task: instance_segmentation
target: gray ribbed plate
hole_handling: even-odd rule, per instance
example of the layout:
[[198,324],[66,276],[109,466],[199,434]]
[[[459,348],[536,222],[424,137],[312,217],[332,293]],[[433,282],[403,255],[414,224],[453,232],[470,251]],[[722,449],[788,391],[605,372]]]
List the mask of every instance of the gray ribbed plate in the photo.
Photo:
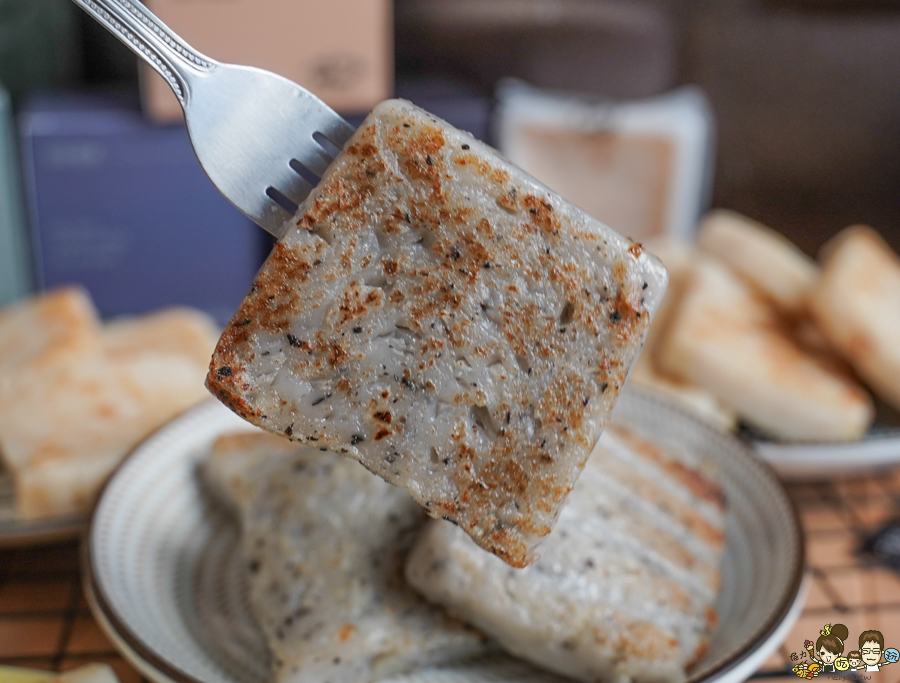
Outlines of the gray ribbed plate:
[[782,478],[794,480],[813,480],[825,478],[838,478],[844,476],[857,476],[897,465],[900,461],[900,428],[875,426],[864,438],[857,441],[830,443],[798,443],[780,442],[762,439],[754,439],[753,446],[759,456],[769,463]]
[[[247,605],[236,525],[232,518],[200,489],[195,471],[213,439],[224,432],[253,429],[218,403],[209,402],[180,417],[142,444],[111,479],[95,510],[84,555],[86,585],[94,615],[124,654],[151,680],[212,683],[268,683],[268,654]],[[803,542],[795,511],[775,475],[736,439],[716,432],[664,401],[635,392],[622,397],[616,410],[617,418],[630,423],[648,436],[721,460],[725,489],[730,503],[722,591],[718,604],[720,622],[707,655],[691,672],[691,681],[742,682],[780,643],[802,607]],[[441,669],[429,669],[392,679],[399,683],[545,683],[561,680],[506,657],[496,656]]]

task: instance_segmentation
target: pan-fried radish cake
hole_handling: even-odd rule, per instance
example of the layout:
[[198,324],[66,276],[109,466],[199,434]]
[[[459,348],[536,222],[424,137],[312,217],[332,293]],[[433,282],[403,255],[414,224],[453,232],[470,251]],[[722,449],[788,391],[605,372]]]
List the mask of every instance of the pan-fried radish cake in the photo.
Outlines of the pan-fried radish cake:
[[852,377],[846,375],[820,356],[811,355],[792,339],[778,315],[750,285],[717,260],[710,258],[697,265],[682,296],[676,316],[667,329],[664,344],[658,357],[663,371],[710,390],[757,431],[777,439],[799,441],[847,441],[861,438],[874,417],[871,399]]
[[219,331],[212,319],[200,311],[182,308],[103,323],[87,292],[77,286],[34,295],[0,311],[0,460],[14,478],[16,518],[23,521],[86,514],[102,484],[130,450],[146,436],[183,411],[209,397],[202,384]]
[[628,428],[614,425],[603,434],[544,548],[546,556],[524,570],[514,570],[478,548],[467,536],[449,525],[432,522],[415,545],[405,568],[408,581],[432,602],[443,605],[495,639],[508,652],[547,669],[587,683],[677,683],[684,680],[690,665],[703,657],[716,619],[714,604],[720,582],[720,560],[725,538],[725,508],[715,469],[692,454],[661,447]]
[[804,314],[810,294],[814,288],[820,269],[814,260],[805,254],[786,237],[766,226],[733,211],[719,209],[708,213],[698,228],[697,242],[701,250],[718,258],[760,292],[782,312],[795,315]]
[[637,245],[561,199],[478,141],[405,101],[385,101],[372,112],[303,204],[260,272],[252,288],[220,340],[206,382],[211,391],[240,416],[265,429],[304,444],[327,448],[357,460],[390,483],[407,489],[431,516],[453,521],[482,546],[518,568],[533,562],[538,542],[547,535],[606,422],[667,283],[664,267]]
[[271,650],[275,683],[367,683],[395,673],[448,662],[478,653],[486,647],[485,637],[422,599],[403,579],[403,565],[411,544],[427,517],[407,493],[371,475],[355,462],[260,432],[220,436],[204,466],[205,479],[241,516],[242,544],[247,565],[250,606]]
[[5,380],[8,372],[20,367],[35,357],[51,352],[68,353],[74,357],[97,349],[101,324],[100,317],[87,291],[78,286],[69,286],[31,297],[0,309],[0,372]]
[[86,513],[103,482],[136,444],[184,410],[208,398],[203,388],[204,366],[187,355],[140,350],[118,354],[83,354],[76,357],[58,348],[52,353],[46,353],[7,375],[0,389],[0,452],[15,481],[17,518],[27,520]]
[[881,397],[900,411],[900,258],[875,231],[867,227],[858,225],[849,227],[830,240],[823,250],[824,269],[810,303],[813,318],[826,338]]

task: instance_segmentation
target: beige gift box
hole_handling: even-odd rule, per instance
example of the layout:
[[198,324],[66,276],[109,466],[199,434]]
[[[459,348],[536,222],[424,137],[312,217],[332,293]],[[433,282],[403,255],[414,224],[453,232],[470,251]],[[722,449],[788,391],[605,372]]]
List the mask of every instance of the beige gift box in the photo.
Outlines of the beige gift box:
[[[363,112],[390,96],[393,86],[393,34],[392,1],[384,0],[145,0],[146,6],[195,49],[218,61],[254,66],[275,72],[309,89],[336,110],[343,112]],[[151,68],[141,63],[142,100],[145,113],[156,122],[171,122],[182,118],[181,108],[166,82]]]

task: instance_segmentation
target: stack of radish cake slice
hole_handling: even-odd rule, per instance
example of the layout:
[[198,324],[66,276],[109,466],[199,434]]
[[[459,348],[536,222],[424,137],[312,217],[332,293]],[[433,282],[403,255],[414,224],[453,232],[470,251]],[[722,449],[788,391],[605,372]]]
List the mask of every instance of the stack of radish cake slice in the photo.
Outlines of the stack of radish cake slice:
[[425,666],[450,662],[484,651],[485,637],[428,603],[402,580],[406,553],[427,518],[409,495],[369,474],[357,464],[333,454],[298,446],[267,433],[227,434],[215,441],[203,468],[205,479],[241,520],[243,553],[246,564],[249,604],[272,654],[272,680],[277,683],[364,683]]

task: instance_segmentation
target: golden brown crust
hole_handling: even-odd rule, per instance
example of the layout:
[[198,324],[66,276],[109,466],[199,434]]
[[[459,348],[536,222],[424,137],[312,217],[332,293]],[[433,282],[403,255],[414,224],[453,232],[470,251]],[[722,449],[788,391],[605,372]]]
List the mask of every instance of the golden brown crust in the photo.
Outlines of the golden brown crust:
[[[430,514],[460,524],[481,545],[518,567],[532,562],[534,540],[546,534],[599,434],[650,322],[645,279],[649,262],[638,247],[577,215],[559,199],[489,155],[473,141],[410,106],[368,118],[305,204],[286,237],[276,247],[218,345],[207,380],[208,388],[237,414],[262,427],[302,443],[330,448],[356,458],[374,472],[409,489]],[[448,409],[447,438],[421,443],[428,424],[408,422],[410,408],[418,403]],[[319,393],[302,407],[290,390],[274,391],[260,381],[263,367]],[[375,348],[394,333],[406,354],[390,372],[378,372]],[[460,378],[485,366],[495,369],[481,383]],[[342,406],[342,412],[317,419],[322,403]],[[444,481],[438,493],[420,484],[430,476]],[[443,382],[454,371],[459,385]]]
[[698,501],[704,501],[713,505],[720,511],[724,513],[725,507],[724,493],[718,483],[706,476],[697,468],[689,467],[684,463],[672,457],[661,448],[652,442],[638,436],[629,430],[615,426],[611,428],[615,433],[617,438],[622,441],[631,449],[663,470],[666,475],[689,491]]
[[662,370],[711,391],[758,431],[782,440],[809,441],[837,441],[857,439],[865,432],[873,416],[871,401],[859,385],[806,351],[792,339],[775,310],[759,294],[722,264],[713,260],[704,260],[695,268],[658,358]]
[[810,307],[814,320],[829,343],[848,361],[863,380],[887,402],[900,410],[900,317],[897,313],[900,302],[900,259],[878,233],[865,226],[851,226],[837,235],[823,248],[824,268],[816,289],[811,296]]

